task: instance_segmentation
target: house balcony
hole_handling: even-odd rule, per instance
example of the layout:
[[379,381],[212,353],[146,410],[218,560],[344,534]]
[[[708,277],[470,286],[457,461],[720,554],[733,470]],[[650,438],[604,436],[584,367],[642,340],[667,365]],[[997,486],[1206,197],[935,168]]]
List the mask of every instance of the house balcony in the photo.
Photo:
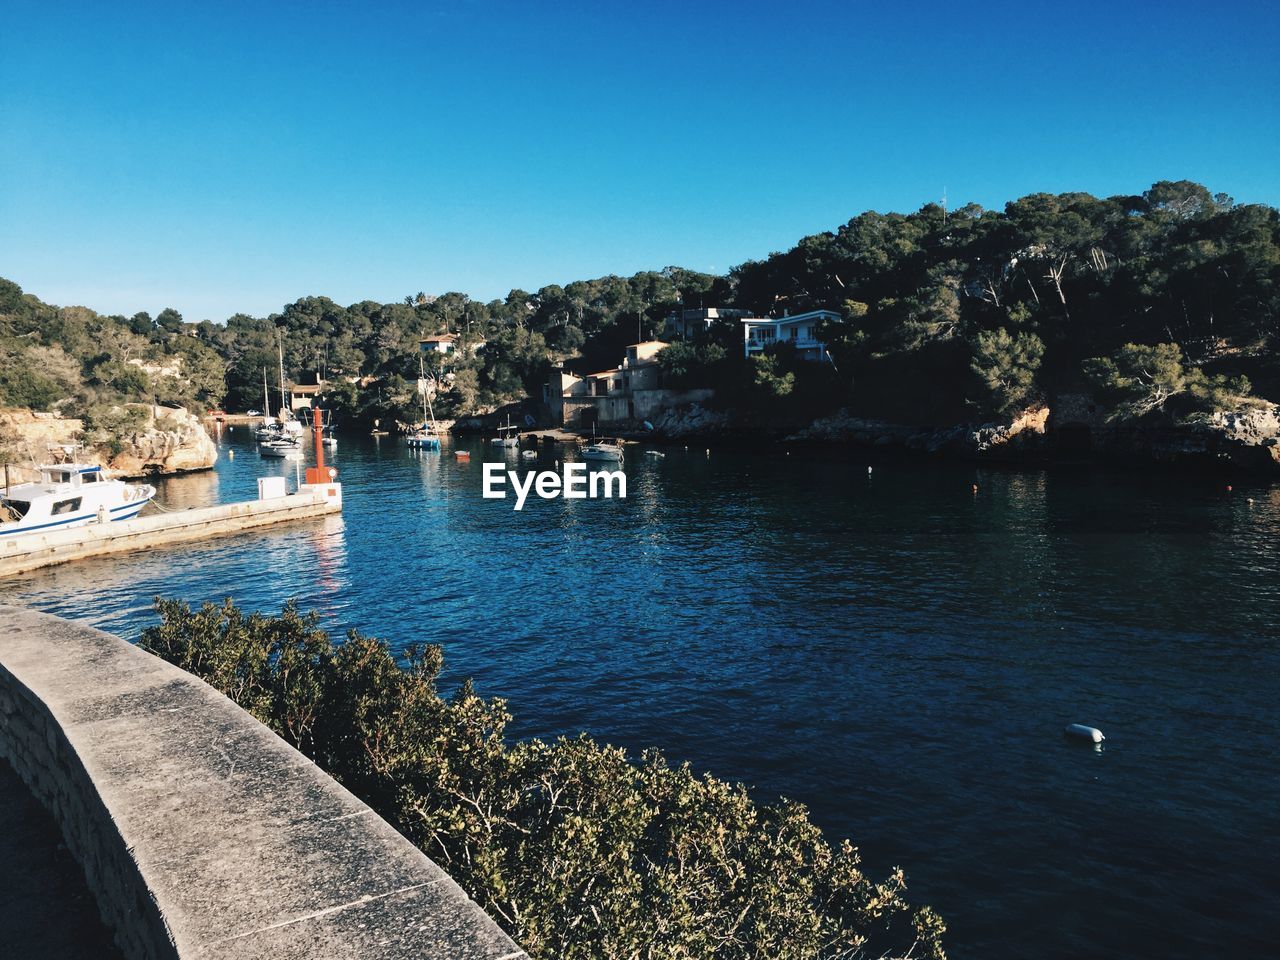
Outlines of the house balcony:
[[821,341],[813,338],[762,338],[750,337],[745,342],[748,353],[757,353],[762,351],[767,347],[777,343],[786,343],[794,347],[797,351],[814,350],[823,351],[826,345]]

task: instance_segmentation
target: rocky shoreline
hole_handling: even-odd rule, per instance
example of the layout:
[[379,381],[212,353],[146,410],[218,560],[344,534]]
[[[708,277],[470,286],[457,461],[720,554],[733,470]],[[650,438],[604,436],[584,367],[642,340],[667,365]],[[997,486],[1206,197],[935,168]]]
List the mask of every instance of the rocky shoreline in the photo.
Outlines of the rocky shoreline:
[[84,445],[77,455],[83,462],[102,466],[114,476],[128,478],[172,475],[211,469],[217,461],[217,447],[199,418],[185,409],[130,403],[119,408],[122,422],[129,422],[129,428],[108,434],[101,429],[87,429],[84,420],[22,409],[0,411],[0,440],[9,455],[11,476],[16,480],[34,478],[33,464],[49,461],[49,447],[76,444]]
[[1039,405],[1003,422],[927,427],[856,417],[844,411],[804,424],[750,421],[730,411],[713,410],[696,404],[663,413],[648,436],[665,442],[784,442],[802,444],[835,444],[858,449],[1039,465],[1062,462],[1147,464],[1198,469],[1231,469],[1280,475],[1280,407],[1273,405],[1204,415],[1179,422],[1108,422],[1085,406],[1069,401],[1053,406]]

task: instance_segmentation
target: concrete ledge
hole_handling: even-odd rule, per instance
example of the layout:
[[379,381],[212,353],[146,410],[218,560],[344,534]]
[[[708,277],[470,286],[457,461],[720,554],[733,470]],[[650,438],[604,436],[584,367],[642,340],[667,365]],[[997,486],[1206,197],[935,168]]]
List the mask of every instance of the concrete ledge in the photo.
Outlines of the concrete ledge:
[[0,749],[37,798],[54,814],[125,957],[218,960],[316,958],[495,960],[525,956],[482,910],[432,861],[320,769],[207,684],[115,637],[65,620],[14,607],[0,606]]
[[174,543],[196,541],[279,523],[313,518],[341,511],[341,487],[334,483],[325,487],[304,488],[304,492],[275,498],[220,505],[101,524],[95,523],[70,529],[5,537],[0,537],[0,577],[80,559],[150,548]]

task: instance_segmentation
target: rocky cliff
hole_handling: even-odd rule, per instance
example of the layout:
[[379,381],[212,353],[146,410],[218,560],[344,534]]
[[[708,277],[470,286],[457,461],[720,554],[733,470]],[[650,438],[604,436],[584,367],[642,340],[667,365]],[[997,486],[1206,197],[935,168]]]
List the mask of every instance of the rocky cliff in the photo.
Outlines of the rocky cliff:
[[1264,403],[1244,409],[1197,416],[1180,421],[1150,417],[1140,421],[1109,421],[1083,398],[1069,397],[1050,406],[1039,405],[1003,422],[926,427],[860,418],[843,411],[803,426],[737,416],[731,411],[712,410],[696,404],[665,412],[655,423],[656,435],[672,440],[784,440],[793,442],[828,443],[972,458],[1029,462],[1054,460],[1152,463],[1191,467],[1228,467],[1280,473],[1280,407]]
[[107,454],[105,465],[118,476],[133,477],[148,475],[181,473],[211,468],[217,460],[217,448],[198,418],[184,408],[142,407],[147,413],[146,421],[138,429],[116,438],[105,447],[98,446],[98,452]]
[[0,446],[8,455],[14,480],[23,479],[32,464],[50,461],[50,445],[85,444],[79,456],[84,462],[101,464],[115,475],[125,477],[174,474],[211,468],[217,460],[217,448],[199,420],[186,409],[130,404],[114,409],[105,423],[88,427],[83,420],[24,410],[0,410]]
[[884,448],[896,448],[919,452],[983,456],[992,458],[1025,456],[1043,452],[1049,408],[1037,407],[1024,412],[1007,422],[925,428],[857,418],[842,412],[834,416],[820,419],[803,429],[788,435],[787,440],[804,441],[837,441]]
[[1189,466],[1226,466],[1280,473],[1280,409],[1271,403],[1247,409],[1195,416],[1179,423],[1152,421],[1093,424],[1091,442],[1093,453],[1108,459],[1141,460]]

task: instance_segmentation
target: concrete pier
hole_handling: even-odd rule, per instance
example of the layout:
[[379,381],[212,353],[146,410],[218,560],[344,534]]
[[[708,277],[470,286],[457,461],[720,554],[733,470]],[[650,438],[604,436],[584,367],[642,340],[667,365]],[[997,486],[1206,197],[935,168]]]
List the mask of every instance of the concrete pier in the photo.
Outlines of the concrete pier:
[[128,960],[409,960],[527,960],[526,956],[440,867],[314,764],[205,682],[113,636],[59,618],[0,605],[0,753],[55,821],[121,954]]
[[296,494],[161,514],[107,523],[95,523],[69,529],[0,537],[0,577],[81,559],[152,548],[177,543],[196,541],[290,521],[303,520],[340,512],[342,507],[341,485],[305,486]]

